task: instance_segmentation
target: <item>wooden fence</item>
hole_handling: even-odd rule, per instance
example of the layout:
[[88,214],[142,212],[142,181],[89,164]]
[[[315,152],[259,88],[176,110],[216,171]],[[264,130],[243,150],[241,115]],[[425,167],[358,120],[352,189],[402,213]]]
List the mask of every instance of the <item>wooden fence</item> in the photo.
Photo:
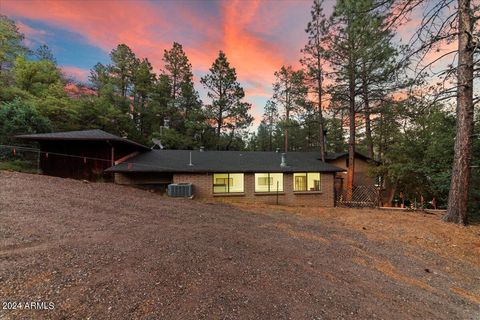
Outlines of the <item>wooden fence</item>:
[[379,207],[380,197],[379,189],[374,186],[354,186],[350,197],[346,190],[344,189],[336,193],[335,198],[335,202],[336,206],[343,207]]

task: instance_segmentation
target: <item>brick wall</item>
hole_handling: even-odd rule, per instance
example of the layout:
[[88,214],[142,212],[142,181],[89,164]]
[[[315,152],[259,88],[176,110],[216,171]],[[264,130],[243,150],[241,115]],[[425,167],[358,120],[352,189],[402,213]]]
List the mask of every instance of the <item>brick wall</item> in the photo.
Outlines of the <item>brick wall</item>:
[[159,184],[167,184],[172,183],[173,179],[173,174],[153,173],[141,173],[137,172],[135,173],[114,173],[114,179],[115,183],[119,184],[132,185],[138,185]]
[[[192,183],[194,191],[195,197],[200,198],[209,198],[224,201],[236,201],[255,202],[275,204],[277,197],[275,193],[267,194],[256,194],[255,191],[254,173],[246,173],[244,176],[244,193],[240,194],[220,195],[214,194],[212,189],[213,179],[213,174],[174,174],[173,179],[173,183]],[[296,205],[307,206],[334,207],[334,173],[321,173],[321,192],[307,192],[301,193],[293,192],[293,174],[287,172],[283,178],[284,182],[284,191],[278,195],[279,204],[295,206]]]

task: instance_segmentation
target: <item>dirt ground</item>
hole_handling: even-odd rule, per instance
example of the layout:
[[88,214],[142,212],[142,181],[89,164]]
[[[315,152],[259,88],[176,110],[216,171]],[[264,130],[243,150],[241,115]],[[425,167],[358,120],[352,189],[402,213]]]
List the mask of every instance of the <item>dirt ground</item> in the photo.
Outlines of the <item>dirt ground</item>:
[[[0,319],[342,319],[480,319],[480,226],[461,227],[441,222],[436,215],[371,210],[300,208],[265,206],[232,205],[166,198],[150,192],[111,184],[95,183],[2,171],[0,178]],[[36,301],[37,310],[25,309]]]

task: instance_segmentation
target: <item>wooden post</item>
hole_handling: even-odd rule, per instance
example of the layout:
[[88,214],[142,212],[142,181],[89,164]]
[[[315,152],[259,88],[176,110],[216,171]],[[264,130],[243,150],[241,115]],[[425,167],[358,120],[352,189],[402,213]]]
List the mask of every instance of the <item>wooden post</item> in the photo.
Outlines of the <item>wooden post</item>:
[[111,166],[114,166],[115,164],[114,151],[114,147],[112,144],[111,151]]
[[279,203],[279,181],[277,181],[277,185],[276,196],[276,205],[280,204]]

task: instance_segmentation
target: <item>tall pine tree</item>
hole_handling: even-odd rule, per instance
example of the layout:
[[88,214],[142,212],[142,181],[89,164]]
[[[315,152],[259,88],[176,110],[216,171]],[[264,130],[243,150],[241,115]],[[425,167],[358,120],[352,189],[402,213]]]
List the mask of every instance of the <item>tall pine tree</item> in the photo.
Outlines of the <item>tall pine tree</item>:
[[251,105],[244,101],[245,93],[237,79],[235,68],[231,67],[224,52],[220,51],[218,56],[209,70],[208,74],[201,78],[201,82],[208,91],[207,95],[211,100],[211,104],[206,106],[208,119],[215,125],[215,130],[218,142],[220,142],[221,134],[228,130],[229,141],[225,147],[228,147],[232,141],[236,131],[247,128],[254,119],[249,113]]
[[280,108],[283,114],[284,136],[284,151],[287,152],[290,150],[289,139],[289,128],[293,126],[292,116],[302,113],[302,108],[305,108],[307,104],[307,96],[308,90],[305,84],[305,76],[303,70],[295,70],[290,66],[282,66],[280,70],[275,73],[275,81],[273,85],[273,95],[272,100],[278,108]]
[[325,161],[325,127],[323,110],[324,88],[324,76],[326,49],[326,44],[325,44],[327,29],[327,21],[322,7],[323,5],[323,0],[314,0],[314,1],[311,11],[311,19],[305,31],[308,35],[308,43],[302,51],[303,55],[301,62],[306,69],[306,77],[309,88],[314,95],[316,99],[317,110],[319,126],[319,136],[320,154],[322,161]]

